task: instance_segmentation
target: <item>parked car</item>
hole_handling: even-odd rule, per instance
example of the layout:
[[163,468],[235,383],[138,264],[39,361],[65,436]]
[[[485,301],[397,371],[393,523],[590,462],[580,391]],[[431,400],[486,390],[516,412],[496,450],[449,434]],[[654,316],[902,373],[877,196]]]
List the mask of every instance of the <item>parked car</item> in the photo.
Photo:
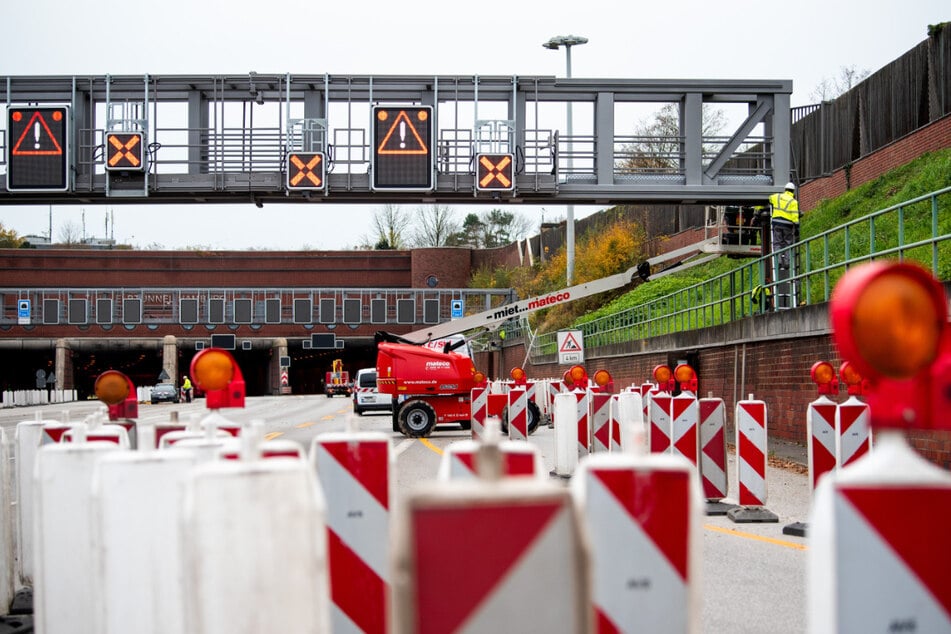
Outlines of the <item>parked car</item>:
[[353,386],[352,396],[353,411],[361,416],[367,411],[392,411],[392,398],[388,395],[379,393],[377,386],[377,373],[375,367],[358,370]]
[[165,401],[175,403],[180,403],[180,392],[173,384],[166,383],[156,385],[152,388],[150,399],[152,403],[156,403]]

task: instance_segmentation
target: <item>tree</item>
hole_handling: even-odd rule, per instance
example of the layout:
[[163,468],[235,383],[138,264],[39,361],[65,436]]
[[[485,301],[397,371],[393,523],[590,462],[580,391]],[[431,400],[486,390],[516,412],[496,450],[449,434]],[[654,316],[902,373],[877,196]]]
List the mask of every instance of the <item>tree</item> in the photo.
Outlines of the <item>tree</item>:
[[363,237],[363,248],[372,248],[377,250],[402,249],[407,246],[405,233],[412,219],[402,211],[398,205],[387,204],[374,212],[372,221],[373,227],[373,235]]
[[422,247],[454,246],[449,244],[450,237],[459,232],[461,226],[454,216],[454,211],[451,207],[434,204],[426,206],[418,207],[416,211],[416,226],[412,240],[413,246]]
[[58,233],[59,243],[67,245],[78,244],[81,240],[81,228],[73,221],[67,221],[60,226]]
[[[662,173],[679,170],[682,147],[682,136],[679,108],[677,103],[668,103],[661,107],[650,119],[642,119],[634,128],[634,142],[624,148],[627,157],[621,161],[621,171],[636,172],[658,172]],[[701,133],[704,138],[717,136],[725,126],[726,120],[723,110],[705,103],[702,107],[702,118]],[[703,150],[705,154],[718,151],[719,145],[715,143],[703,143]]]
[[463,221],[461,230],[449,238],[448,243],[460,246],[469,246],[473,248],[493,248],[503,246],[526,235],[532,224],[531,220],[517,212],[509,212],[498,209],[493,209],[478,215],[470,212]]
[[0,223],[0,248],[18,248],[23,244],[24,240],[23,238],[19,237],[16,231],[12,229],[6,229],[2,223]]
[[830,78],[824,77],[810,94],[810,98],[815,102],[820,102],[832,100],[846,93],[859,83],[869,76],[870,72],[867,68],[859,70],[853,65],[851,66],[842,66],[837,77]]

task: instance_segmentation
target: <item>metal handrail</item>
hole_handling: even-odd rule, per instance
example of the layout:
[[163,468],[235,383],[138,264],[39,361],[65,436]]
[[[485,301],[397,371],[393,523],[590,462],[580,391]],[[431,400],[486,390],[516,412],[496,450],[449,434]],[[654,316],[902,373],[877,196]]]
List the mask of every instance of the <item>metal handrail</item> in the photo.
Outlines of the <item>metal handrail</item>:
[[[788,248],[798,263],[798,272],[789,279],[796,292],[796,307],[827,302],[837,281],[850,266],[882,258],[916,262],[930,270],[939,280],[951,281],[951,186],[886,208],[801,240]],[[587,349],[719,325],[767,312],[769,295],[776,296],[777,285],[767,275],[775,254],[741,264],[727,272],[625,310],[579,323],[572,327],[582,330]],[[556,332],[537,335],[529,354],[533,361],[556,353]],[[944,224],[940,223],[939,210],[944,210]],[[753,294],[755,287],[760,287],[758,299]]]

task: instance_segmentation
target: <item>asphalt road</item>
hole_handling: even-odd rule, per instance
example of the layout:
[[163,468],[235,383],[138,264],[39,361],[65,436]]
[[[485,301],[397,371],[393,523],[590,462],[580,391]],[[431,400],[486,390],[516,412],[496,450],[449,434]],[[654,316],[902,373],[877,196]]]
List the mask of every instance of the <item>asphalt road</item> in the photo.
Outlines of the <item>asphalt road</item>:
[[[707,516],[703,522],[702,575],[700,581],[703,632],[756,633],[767,631],[777,634],[806,631],[805,584],[806,539],[783,535],[782,530],[786,524],[807,520],[810,496],[807,476],[794,469],[770,466],[767,475],[767,508],[780,517],[777,523],[736,524],[725,516]],[[388,412],[354,416],[349,399],[314,396],[249,397],[246,408],[221,410],[222,415],[238,423],[262,420],[266,437],[296,440],[306,449],[317,434],[351,429],[384,432],[391,436],[397,457],[397,502],[421,482],[435,478],[443,450],[452,442],[470,437],[457,427],[447,427],[427,439],[409,439],[392,431]],[[39,412],[43,419],[79,421],[101,407],[96,401],[29,408],[0,409],[0,423],[11,440],[14,425],[22,420],[33,420]],[[140,405],[140,421],[159,424],[175,416],[182,422],[207,415],[203,398],[189,404]],[[539,446],[548,468],[554,469],[553,430],[542,425],[530,441]],[[736,473],[731,454],[729,503],[736,498]],[[538,600],[543,600],[546,580],[539,580]],[[564,479],[552,478],[563,485]]]

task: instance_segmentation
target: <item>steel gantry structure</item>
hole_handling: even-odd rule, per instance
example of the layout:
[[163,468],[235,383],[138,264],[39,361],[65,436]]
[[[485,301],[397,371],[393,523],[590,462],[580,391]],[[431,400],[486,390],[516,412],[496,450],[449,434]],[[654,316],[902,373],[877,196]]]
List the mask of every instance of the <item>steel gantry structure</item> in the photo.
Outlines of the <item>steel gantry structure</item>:
[[[145,76],[0,76],[0,96],[6,103],[0,170],[0,204],[282,202],[413,202],[460,203],[509,201],[539,204],[610,204],[662,202],[740,202],[764,199],[790,179],[790,80],[561,79],[548,76],[402,76],[251,74],[239,75]],[[680,128],[657,136],[635,136],[636,121],[629,106],[674,104]],[[740,103],[741,113],[730,130],[704,137],[704,106]],[[570,137],[561,131],[567,104],[573,105],[573,132]]]

